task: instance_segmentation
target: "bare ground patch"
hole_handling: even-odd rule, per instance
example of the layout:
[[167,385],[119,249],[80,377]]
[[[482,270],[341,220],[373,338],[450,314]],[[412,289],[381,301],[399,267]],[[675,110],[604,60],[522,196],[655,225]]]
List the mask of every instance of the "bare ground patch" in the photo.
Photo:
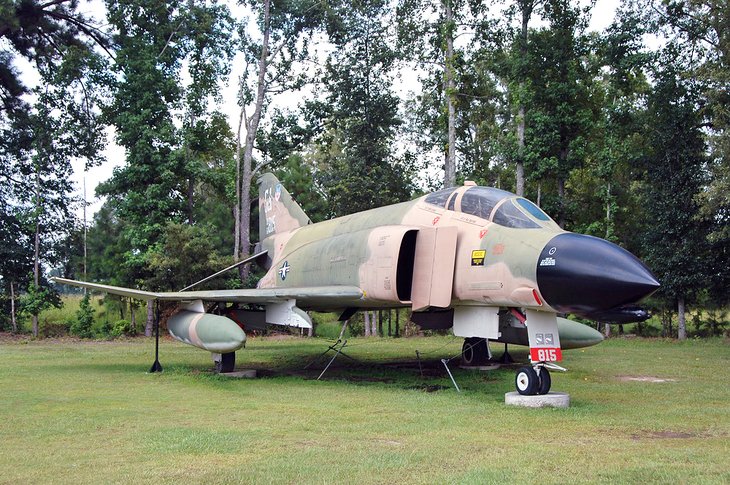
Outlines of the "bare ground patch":
[[644,431],[637,433],[631,435],[632,440],[637,441],[652,439],[681,439],[702,438],[706,436],[701,433],[695,433],[672,431],[666,430],[668,431]]
[[624,382],[643,382],[656,383],[677,382],[677,379],[669,378],[663,378],[652,376],[617,376],[617,380]]

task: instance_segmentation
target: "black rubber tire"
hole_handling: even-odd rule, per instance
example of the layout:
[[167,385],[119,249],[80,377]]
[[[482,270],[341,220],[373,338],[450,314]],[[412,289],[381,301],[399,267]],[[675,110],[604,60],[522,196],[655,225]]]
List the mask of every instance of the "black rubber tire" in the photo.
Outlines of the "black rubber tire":
[[462,365],[468,367],[485,365],[488,361],[489,357],[486,339],[475,337],[465,338],[462,348],[462,355],[461,359]]
[[518,393],[522,395],[534,395],[538,391],[539,381],[537,374],[533,368],[525,366],[518,369],[515,378],[515,386]]
[[235,352],[229,352],[221,355],[221,360],[216,362],[216,371],[219,373],[224,373],[233,372],[235,365]]
[[541,395],[545,395],[550,391],[551,385],[551,377],[549,372],[547,368],[541,367],[539,374],[539,383],[537,391],[537,394]]

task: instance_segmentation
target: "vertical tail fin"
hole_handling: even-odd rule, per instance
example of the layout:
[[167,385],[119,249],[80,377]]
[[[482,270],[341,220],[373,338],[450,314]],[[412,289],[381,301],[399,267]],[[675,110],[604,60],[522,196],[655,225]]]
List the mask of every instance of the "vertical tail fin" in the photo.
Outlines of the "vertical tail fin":
[[289,231],[311,223],[310,219],[296,202],[292,198],[289,193],[272,173],[265,173],[258,179],[259,189],[259,236],[261,241],[277,233]]

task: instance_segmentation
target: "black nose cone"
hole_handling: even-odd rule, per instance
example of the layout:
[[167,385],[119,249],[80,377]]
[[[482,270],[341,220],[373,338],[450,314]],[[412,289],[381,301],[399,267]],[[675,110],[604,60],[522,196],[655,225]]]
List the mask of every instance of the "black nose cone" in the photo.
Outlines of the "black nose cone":
[[541,293],[549,305],[560,312],[584,315],[604,311],[624,305],[637,302],[655,291],[660,285],[649,269],[634,255],[614,244],[599,238],[571,233],[564,233],[553,238],[542,251],[537,263],[537,282]]

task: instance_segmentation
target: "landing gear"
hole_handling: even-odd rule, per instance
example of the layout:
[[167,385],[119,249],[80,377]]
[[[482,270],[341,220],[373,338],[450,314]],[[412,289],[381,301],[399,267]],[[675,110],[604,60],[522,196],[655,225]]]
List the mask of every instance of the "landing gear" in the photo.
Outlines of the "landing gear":
[[517,371],[515,379],[515,385],[519,393],[523,395],[531,395],[535,394],[539,384],[539,380],[536,371],[531,367],[522,367]]
[[231,352],[227,353],[214,355],[215,369],[217,373],[228,373],[233,371],[235,366],[235,352]]
[[159,301],[155,301],[154,323],[155,335],[155,360],[148,373],[154,373],[164,371],[159,361],[159,322],[160,318],[159,305]]
[[548,393],[551,387],[551,379],[550,374],[547,368],[543,366],[539,370],[539,385],[537,390],[537,394],[543,395]]
[[523,395],[533,395],[538,394],[543,395],[549,392],[551,385],[551,378],[548,369],[543,365],[537,367],[537,371],[532,367],[522,367],[517,371],[515,379],[515,385],[518,392]]
[[490,358],[491,357],[488,345],[487,338],[471,337],[469,338],[465,338],[463,343],[461,361],[463,366],[472,367],[486,365]]

